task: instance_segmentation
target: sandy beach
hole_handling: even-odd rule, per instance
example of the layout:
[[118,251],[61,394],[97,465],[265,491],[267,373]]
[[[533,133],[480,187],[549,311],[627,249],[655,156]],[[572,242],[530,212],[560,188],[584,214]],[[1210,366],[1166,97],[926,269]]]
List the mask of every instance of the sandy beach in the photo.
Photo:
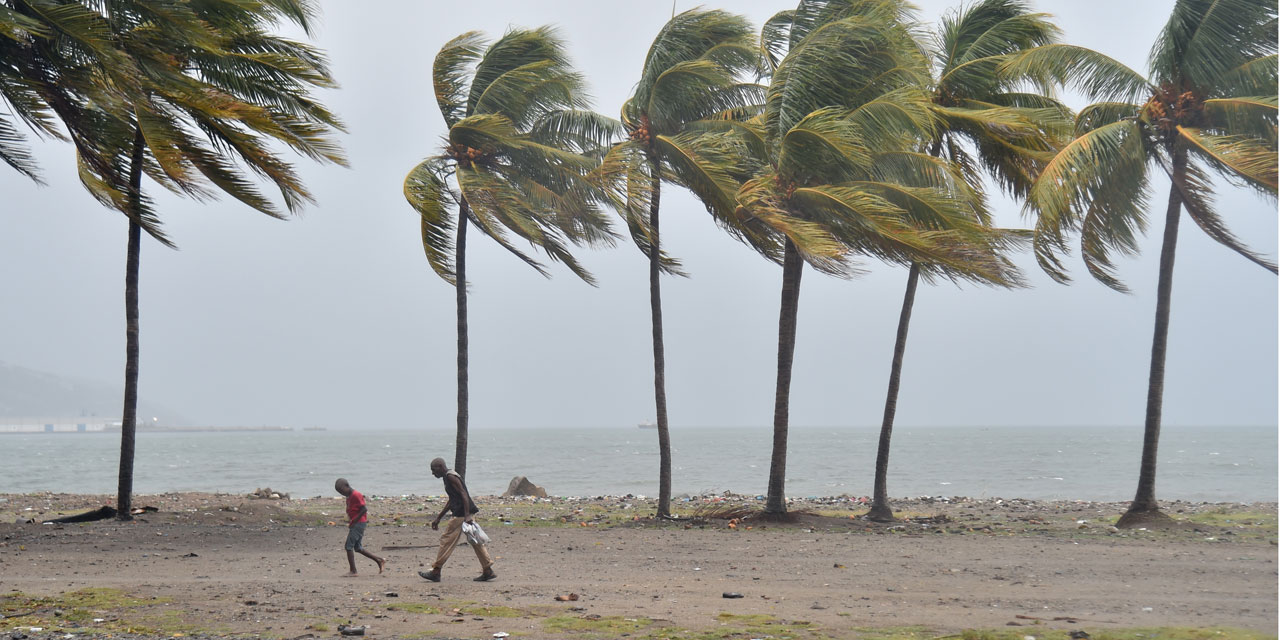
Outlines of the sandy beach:
[[328,497],[270,500],[223,494],[137,495],[134,505],[158,508],[129,523],[38,524],[45,520],[110,504],[111,496],[0,495],[0,630],[151,635],[235,635],[336,637],[341,624],[366,625],[370,636],[431,638],[562,637],[855,638],[868,629],[914,628],[924,638],[970,630],[1010,630],[1025,627],[1030,636],[1158,627],[1233,628],[1274,635],[1277,622],[1277,504],[1164,503],[1178,523],[1165,530],[1117,530],[1110,525],[1123,510],[1122,503],[918,499],[895,501],[901,522],[877,525],[857,517],[867,509],[857,498],[798,501],[791,508],[807,513],[786,524],[720,517],[760,506],[746,496],[701,496],[678,504],[682,522],[652,521],[653,502],[632,497],[526,499],[478,497],[500,578],[488,584],[471,581],[479,568],[470,549],[457,549],[437,585],[416,576],[434,558],[438,535],[428,528],[441,497],[371,497],[366,547],[389,559],[385,574],[358,556],[359,578],[344,578],[342,502]]

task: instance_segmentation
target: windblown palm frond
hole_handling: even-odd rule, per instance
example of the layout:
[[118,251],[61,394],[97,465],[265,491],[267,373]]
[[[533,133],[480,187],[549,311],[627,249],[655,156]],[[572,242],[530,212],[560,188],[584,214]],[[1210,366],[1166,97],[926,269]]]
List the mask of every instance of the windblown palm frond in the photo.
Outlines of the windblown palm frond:
[[447,156],[434,156],[423,161],[406,176],[403,187],[405,198],[421,216],[421,232],[423,249],[430,265],[437,274],[451,284],[456,284],[453,239],[457,222],[455,218],[458,197],[451,189],[448,183],[450,172]]

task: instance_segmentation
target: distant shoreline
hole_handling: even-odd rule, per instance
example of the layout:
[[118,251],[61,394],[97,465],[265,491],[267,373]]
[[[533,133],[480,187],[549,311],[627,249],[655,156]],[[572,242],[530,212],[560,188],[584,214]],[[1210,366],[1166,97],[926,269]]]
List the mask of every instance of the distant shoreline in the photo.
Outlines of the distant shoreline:
[[[141,433],[192,433],[215,432],[278,432],[301,431],[328,431],[323,427],[307,427],[299,429],[286,426],[197,426],[193,427],[163,426],[140,426],[135,429]],[[73,434],[96,433],[119,433],[122,429],[118,426],[108,426],[103,429],[82,431],[68,430],[51,430],[43,429],[0,431],[0,435],[11,434],[15,435],[26,434]]]

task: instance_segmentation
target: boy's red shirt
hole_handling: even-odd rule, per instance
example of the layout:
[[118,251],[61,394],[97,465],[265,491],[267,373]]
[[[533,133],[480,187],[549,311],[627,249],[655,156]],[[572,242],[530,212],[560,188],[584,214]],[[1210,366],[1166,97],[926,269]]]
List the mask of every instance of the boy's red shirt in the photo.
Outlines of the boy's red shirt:
[[[366,503],[364,496],[359,492],[353,489],[350,495],[346,496],[346,509],[348,522],[350,524]],[[353,522],[367,522],[367,513]]]

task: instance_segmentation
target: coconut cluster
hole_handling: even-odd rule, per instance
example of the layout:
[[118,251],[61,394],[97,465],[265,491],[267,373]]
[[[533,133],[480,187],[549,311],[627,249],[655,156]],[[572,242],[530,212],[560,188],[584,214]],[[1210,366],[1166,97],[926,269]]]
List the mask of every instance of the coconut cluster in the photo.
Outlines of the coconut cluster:
[[647,147],[651,142],[650,120],[647,116],[641,115],[637,126],[629,132],[629,138]]
[[464,166],[469,166],[484,156],[483,151],[460,143],[451,145],[448,149],[448,154],[456,160],[460,164]]
[[1174,136],[1178,126],[1199,126],[1203,120],[1203,100],[1192,91],[1178,91],[1177,87],[1166,83],[1159,88],[1143,107],[1143,115],[1167,136]]

